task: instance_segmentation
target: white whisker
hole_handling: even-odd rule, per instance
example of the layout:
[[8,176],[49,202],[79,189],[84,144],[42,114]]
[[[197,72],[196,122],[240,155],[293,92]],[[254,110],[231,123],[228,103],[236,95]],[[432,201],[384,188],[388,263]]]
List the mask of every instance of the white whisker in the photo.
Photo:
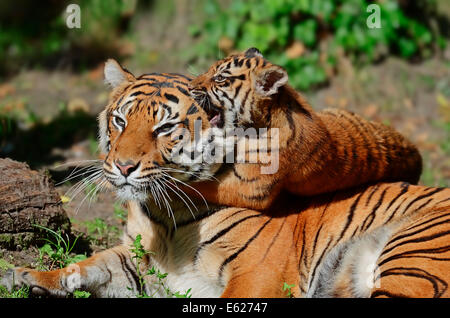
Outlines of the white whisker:
[[176,182],[179,182],[184,185],[193,190],[198,194],[200,195],[200,196],[203,200],[207,208],[209,209],[209,208],[208,204],[206,200],[203,196],[199,191],[188,184],[169,175],[166,176],[168,177]]

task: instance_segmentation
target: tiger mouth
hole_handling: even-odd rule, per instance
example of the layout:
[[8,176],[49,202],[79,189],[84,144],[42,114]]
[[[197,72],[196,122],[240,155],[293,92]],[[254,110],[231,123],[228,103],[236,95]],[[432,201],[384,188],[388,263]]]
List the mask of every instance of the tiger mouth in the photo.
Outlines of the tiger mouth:
[[191,95],[202,108],[206,113],[209,121],[212,127],[223,128],[225,123],[224,120],[224,110],[214,105],[206,92],[201,90],[192,90]]
[[208,119],[212,127],[223,128],[224,126],[224,115],[222,110],[217,107],[213,106],[209,106],[210,109],[206,111],[207,113]]

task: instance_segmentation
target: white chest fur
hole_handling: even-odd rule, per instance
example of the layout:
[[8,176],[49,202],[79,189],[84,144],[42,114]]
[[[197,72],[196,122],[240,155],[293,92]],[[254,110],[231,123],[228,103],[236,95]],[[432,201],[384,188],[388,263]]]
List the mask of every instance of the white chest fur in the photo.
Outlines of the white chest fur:
[[[220,265],[226,257],[226,253],[217,247],[211,246],[199,250],[200,243],[209,239],[211,234],[202,227],[201,222],[183,227],[175,231],[173,235],[169,235],[160,227],[150,222],[148,218],[141,215],[134,215],[132,222],[128,223],[127,231],[128,235],[124,236],[124,244],[130,247],[133,243],[131,239],[141,233],[143,246],[150,254],[149,263],[147,269],[140,268],[142,272],[154,267],[156,271],[167,275],[162,281],[167,288],[173,293],[177,292],[183,294],[190,289],[191,297],[220,297],[223,292],[225,283],[219,280],[219,271]],[[147,275],[146,279],[153,295],[156,291],[157,296],[168,297],[155,275]]]

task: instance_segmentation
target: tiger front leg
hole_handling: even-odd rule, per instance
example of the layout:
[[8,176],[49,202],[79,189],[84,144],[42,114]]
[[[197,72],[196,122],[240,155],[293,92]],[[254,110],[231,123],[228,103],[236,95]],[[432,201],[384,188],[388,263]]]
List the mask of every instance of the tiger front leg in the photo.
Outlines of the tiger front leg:
[[79,263],[73,264],[61,269],[44,272],[26,268],[17,268],[8,270],[0,282],[0,284],[6,287],[9,291],[24,286],[29,286],[31,293],[35,295],[45,295],[55,297],[65,297],[77,290],[89,291],[95,297],[134,297],[137,293],[139,286],[133,279],[130,283],[129,277],[134,277],[137,275],[133,267],[127,247],[123,246],[119,246],[114,248],[101,252]]

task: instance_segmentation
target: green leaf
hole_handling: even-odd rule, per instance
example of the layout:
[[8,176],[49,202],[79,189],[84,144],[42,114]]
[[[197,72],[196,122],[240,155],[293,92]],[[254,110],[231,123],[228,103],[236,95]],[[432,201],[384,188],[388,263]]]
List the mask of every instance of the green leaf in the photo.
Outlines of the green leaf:
[[415,53],[417,48],[415,43],[411,40],[406,38],[400,38],[398,42],[398,44],[400,51],[401,55],[405,57],[410,57]]
[[14,267],[14,265],[9,263],[5,260],[1,258],[0,259],[0,271],[5,271],[9,269]]
[[86,291],[83,291],[77,290],[73,292],[74,299],[75,298],[89,298],[91,295],[91,293]]
[[300,41],[308,46],[311,46],[315,44],[316,38],[316,31],[317,25],[316,21],[312,19],[308,19],[295,26],[294,27],[293,32],[294,34],[294,38]]

